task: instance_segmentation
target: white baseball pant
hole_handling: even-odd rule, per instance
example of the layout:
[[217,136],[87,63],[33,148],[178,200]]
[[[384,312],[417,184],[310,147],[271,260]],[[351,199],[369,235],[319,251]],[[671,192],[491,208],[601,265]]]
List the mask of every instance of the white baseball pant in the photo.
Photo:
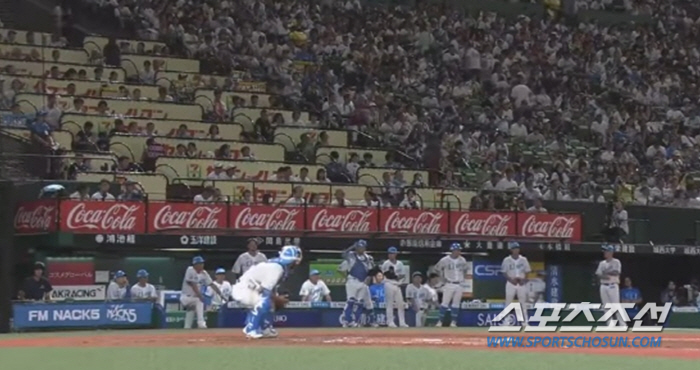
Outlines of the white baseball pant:
[[260,291],[258,287],[257,283],[250,281],[242,282],[240,281],[233,285],[231,292],[231,298],[238,303],[243,306],[247,308],[251,308],[255,307],[262,298]]
[[185,329],[192,329],[192,322],[196,315],[197,324],[198,328],[206,328],[206,322],[204,318],[204,304],[198,297],[186,296],[180,296],[180,302],[182,306],[186,310],[184,326]]
[[415,316],[415,326],[417,327],[421,327],[425,326],[426,317],[426,313],[425,309],[419,308],[420,309],[416,309]]
[[507,306],[512,303],[516,296],[519,302],[524,318],[526,324],[528,320],[528,310],[530,306],[528,302],[528,290],[526,285],[519,284],[519,285],[514,284],[507,280],[505,288],[505,305]]
[[387,325],[395,324],[394,317],[394,309],[396,308],[398,312],[399,325],[401,326],[405,325],[405,304],[401,289],[397,282],[392,280],[387,280],[384,285],[385,291],[385,301]]
[[[601,303],[604,305],[610,303],[620,303],[619,292],[619,285],[615,283],[608,284],[606,283],[601,283],[599,290],[600,291]],[[620,326],[626,325],[624,319],[618,311],[616,314],[618,322],[617,324]],[[612,318],[608,321],[608,325],[611,325]]]
[[364,308],[370,310],[374,308],[370,293],[369,288],[365,283],[355,279],[348,279],[345,286],[346,288],[346,295],[348,301],[352,300],[356,302],[363,302]]
[[444,307],[459,308],[460,306],[463,294],[463,289],[461,285],[453,283],[446,283],[443,288],[443,294],[441,304]]

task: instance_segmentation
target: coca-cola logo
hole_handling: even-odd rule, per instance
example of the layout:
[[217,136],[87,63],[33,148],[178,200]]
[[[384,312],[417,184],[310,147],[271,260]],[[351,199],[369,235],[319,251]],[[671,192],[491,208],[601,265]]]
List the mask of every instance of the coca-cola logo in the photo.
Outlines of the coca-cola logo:
[[15,229],[44,230],[50,229],[55,217],[56,206],[48,206],[40,205],[30,209],[26,209],[22,206],[18,207],[14,220],[14,225]]
[[369,221],[374,211],[370,210],[345,210],[342,212],[337,212],[331,213],[326,209],[322,209],[316,213],[311,224],[311,229],[315,231],[319,230],[328,231],[341,231],[364,232],[369,232],[371,226]]
[[403,211],[393,211],[386,219],[384,231],[389,232],[406,232],[422,234],[437,234],[441,233],[441,222],[443,217],[443,213],[422,212],[415,216],[402,215]]
[[568,239],[572,238],[575,230],[574,225],[577,221],[576,217],[556,216],[551,219],[538,221],[537,215],[530,215],[525,220],[522,227],[522,235],[530,237],[536,237],[557,238]]
[[461,235],[473,235],[496,236],[506,236],[512,233],[509,229],[509,223],[513,216],[509,214],[490,214],[484,218],[473,218],[473,213],[463,213],[456,222],[454,232]]
[[135,230],[137,218],[137,213],[140,212],[140,206],[136,204],[115,203],[108,208],[99,210],[95,203],[90,203],[93,209],[88,208],[88,203],[78,203],[71,209],[66,218],[66,224],[69,229],[109,230],[114,231],[131,231]]
[[293,231],[301,228],[302,225],[297,225],[296,217],[300,214],[300,210],[293,208],[279,208],[269,209],[271,212],[256,210],[250,207],[245,207],[240,211],[236,217],[234,227],[241,229],[277,230],[288,231]]
[[183,210],[177,210],[171,205],[165,205],[157,211],[154,217],[152,225],[154,230],[187,229],[215,229],[224,227],[226,225],[220,225],[223,208],[218,206],[199,206],[193,209]]

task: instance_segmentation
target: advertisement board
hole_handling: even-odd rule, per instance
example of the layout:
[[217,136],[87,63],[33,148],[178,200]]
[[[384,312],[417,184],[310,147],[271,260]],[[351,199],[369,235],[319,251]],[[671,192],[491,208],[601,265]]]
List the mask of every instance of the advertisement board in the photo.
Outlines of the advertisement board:
[[57,259],[49,258],[46,262],[46,276],[54,288],[58,286],[80,286],[91,285],[95,283],[94,271],[95,269],[93,259]]
[[64,301],[68,300],[77,301],[104,301],[106,296],[106,286],[102,285],[90,285],[68,286],[54,286],[50,296],[52,301]]
[[30,304],[13,304],[13,324],[15,329],[52,328],[112,327],[147,326],[151,325],[153,307],[153,303],[139,303],[126,302],[122,303],[82,303],[68,304],[52,303]]

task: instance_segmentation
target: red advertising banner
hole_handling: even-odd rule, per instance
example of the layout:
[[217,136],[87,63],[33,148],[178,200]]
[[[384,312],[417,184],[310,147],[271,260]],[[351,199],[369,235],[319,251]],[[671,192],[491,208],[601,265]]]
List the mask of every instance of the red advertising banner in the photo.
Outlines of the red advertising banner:
[[228,225],[226,204],[206,204],[151,202],[153,203],[149,203],[148,216],[148,231],[160,231],[186,229],[225,229]]
[[145,233],[146,229],[146,203],[134,202],[90,201],[85,202],[79,201],[62,201],[60,205],[60,223],[61,231],[69,231],[82,233],[95,234],[105,233],[110,234],[138,234]]
[[517,235],[529,238],[554,239],[566,239],[578,241],[581,240],[581,215],[565,214],[529,213],[519,214],[518,224],[519,228]]
[[95,283],[94,272],[94,261],[53,261],[49,260],[47,264],[47,273],[48,279],[53,286],[69,286],[92,285]]
[[56,216],[61,231],[92,234],[139,234],[150,232],[189,230],[262,230],[285,232],[368,233],[438,235],[471,238],[481,237],[539,239],[581,241],[582,217],[576,214],[552,214],[544,213],[426,210],[376,208],[368,207],[308,207],[231,205],[224,203],[201,204],[166,202],[138,202],[62,201],[48,200],[24,203],[19,207],[15,216],[15,230],[20,234],[56,231]]
[[230,227],[235,229],[246,230],[294,231],[300,231],[304,229],[304,208],[300,207],[285,207],[263,206],[231,206],[231,217],[232,223]]
[[56,231],[56,222],[58,202],[54,200],[37,200],[30,202],[23,203],[17,208],[14,220],[14,226],[17,234],[32,234]]
[[356,232],[360,233],[375,232],[378,230],[378,210],[373,208],[341,208],[316,207],[307,209],[306,213],[307,227],[310,231],[335,232]]
[[380,231],[388,233],[436,234],[447,234],[449,229],[447,211],[433,210],[382,209],[380,212]]
[[517,235],[517,226],[516,213],[512,212],[502,212],[498,213],[492,212],[452,212],[451,219],[451,229],[453,234],[468,236],[476,236],[503,237]]

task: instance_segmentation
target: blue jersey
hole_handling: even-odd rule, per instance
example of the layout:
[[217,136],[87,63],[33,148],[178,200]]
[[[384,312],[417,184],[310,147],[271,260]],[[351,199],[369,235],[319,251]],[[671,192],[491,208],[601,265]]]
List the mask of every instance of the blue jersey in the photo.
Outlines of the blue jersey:
[[374,284],[369,286],[370,293],[372,301],[376,303],[381,303],[385,302],[385,291],[384,284],[382,283],[380,284]]
[[641,294],[639,290],[640,289],[635,288],[631,287],[633,288],[625,288],[620,290],[620,298],[623,300],[634,301],[641,298]]

